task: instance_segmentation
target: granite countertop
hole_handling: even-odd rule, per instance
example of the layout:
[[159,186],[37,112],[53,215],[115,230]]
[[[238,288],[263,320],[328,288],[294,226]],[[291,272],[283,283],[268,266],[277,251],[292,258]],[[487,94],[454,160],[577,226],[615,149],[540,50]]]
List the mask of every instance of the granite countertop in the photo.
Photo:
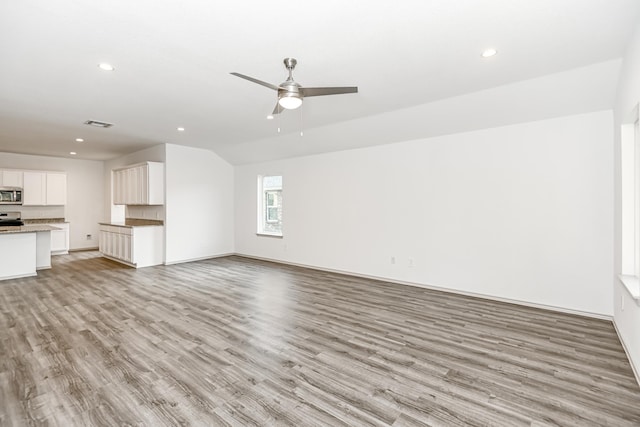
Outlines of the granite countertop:
[[22,221],[26,224],[24,225],[37,224],[41,224],[60,223],[66,223],[65,218],[34,218],[24,219],[23,217]]
[[38,224],[33,225],[15,226],[6,226],[0,227],[0,234],[26,233],[35,232],[46,231],[59,230],[59,228],[53,226]]
[[164,222],[161,220],[142,219],[130,218],[126,218],[124,222],[101,222],[98,224],[103,225],[123,227],[127,227],[129,228],[143,226],[163,226]]

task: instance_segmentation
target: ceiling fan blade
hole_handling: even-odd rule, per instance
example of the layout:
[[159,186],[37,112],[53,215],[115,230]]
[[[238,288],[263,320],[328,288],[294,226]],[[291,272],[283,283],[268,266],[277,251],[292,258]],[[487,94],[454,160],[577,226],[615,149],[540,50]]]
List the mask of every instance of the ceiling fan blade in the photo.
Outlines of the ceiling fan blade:
[[269,88],[277,91],[280,88],[276,85],[274,85],[254,78],[238,73],[233,72],[229,74],[245,79],[258,84]]
[[327,87],[309,88],[301,88],[302,93],[304,97],[331,95],[342,94],[355,93],[359,92],[357,87]]
[[282,108],[279,103],[280,102],[276,102],[276,104],[272,113],[272,115],[280,114],[282,110]]

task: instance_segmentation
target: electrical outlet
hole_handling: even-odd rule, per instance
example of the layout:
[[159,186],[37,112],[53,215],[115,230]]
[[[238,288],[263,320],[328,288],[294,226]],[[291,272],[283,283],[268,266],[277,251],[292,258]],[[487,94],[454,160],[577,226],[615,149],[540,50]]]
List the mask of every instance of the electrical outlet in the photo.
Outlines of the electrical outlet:
[[396,259],[395,256],[392,256],[390,259],[390,263],[393,265],[397,264],[396,263]]
[[408,266],[410,267],[414,267],[415,263],[414,264],[414,260],[413,258],[409,258],[408,261]]
[[92,236],[91,234],[87,234],[86,236],[86,240],[92,240]]

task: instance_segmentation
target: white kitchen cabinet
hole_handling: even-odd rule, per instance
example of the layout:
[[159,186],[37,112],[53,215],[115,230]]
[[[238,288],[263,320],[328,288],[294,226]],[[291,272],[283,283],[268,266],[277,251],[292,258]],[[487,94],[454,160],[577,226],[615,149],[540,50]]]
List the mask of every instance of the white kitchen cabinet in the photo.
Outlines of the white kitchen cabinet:
[[138,268],[162,264],[164,261],[163,257],[164,249],[164,241],[163,226],[140,226],[133,227],[100,224],[99,250],[106,257],[133,267]]
[[48,224],[45,224],[54,227],[59,228],[59,230],[51,230],[51,255],[57,255],[68,254],[69,248],[69,223],[52,223]]
[[124,187],[124,174],[122,170],[112,170],[112,194],[113,204],[120,205],[125,204]]
[[23,171],[19,170],[2,170],[0,176],[0,186],[9,187],[23,187]]
[[67,180],[66,173],[60,172],[23,171],[23,206],[30,206],[66,205],[66,199],[67,193],[66,188]]
[[157,162],[146,162],[141,164],[133,165],[118,169],[113,170],[113,181],[112,185],[113,191],[113,203],[121,205],[160,205],[164,204],[164,164]]
[[23,175],[23,205],[26,206],[32,205],[33,206],[41,206],[46,205],[46,180],[47,176],[46,172],[27,172],[25,171]]

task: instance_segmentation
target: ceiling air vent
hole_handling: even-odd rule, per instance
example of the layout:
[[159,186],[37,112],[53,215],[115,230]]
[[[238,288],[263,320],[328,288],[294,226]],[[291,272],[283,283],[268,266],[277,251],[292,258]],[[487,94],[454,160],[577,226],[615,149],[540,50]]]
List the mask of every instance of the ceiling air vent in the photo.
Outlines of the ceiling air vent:
[[85,124],[97,127],[106,128],[113,126],[113,124],[111,123],[104,122],[93,120],[88,120],[83,123]]

